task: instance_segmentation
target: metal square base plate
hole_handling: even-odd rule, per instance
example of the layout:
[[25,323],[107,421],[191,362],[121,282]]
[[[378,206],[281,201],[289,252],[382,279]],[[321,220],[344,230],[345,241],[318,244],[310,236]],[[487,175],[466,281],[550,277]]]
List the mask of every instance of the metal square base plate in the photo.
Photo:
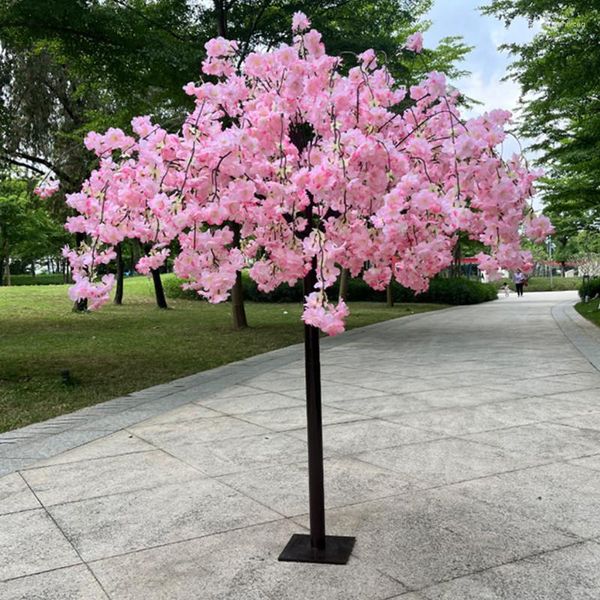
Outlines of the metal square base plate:
[[326,536],[325,549],[319,550],[312,547],[310,535],[304,534],[294,534],[291,538],[279,557],[279,561],[320,563],[325,564],[347,564],[355,542],[355,537],[341,536]]

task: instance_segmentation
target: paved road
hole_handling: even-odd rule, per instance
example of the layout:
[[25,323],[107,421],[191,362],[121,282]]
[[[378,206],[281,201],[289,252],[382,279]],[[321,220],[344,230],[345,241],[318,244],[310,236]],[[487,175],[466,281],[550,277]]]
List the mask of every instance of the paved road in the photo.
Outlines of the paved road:
[[573,293],[539,293],[383,323],[324,342],[323,357],[327,516],[330,533],[358,536],[354,555],[347,567],[277,563],[276,558],[292,533],[304,530],[307,508],[302,365],[295,347],[133,395],[72,416],[2,436],[0,450],[3,470],[20,469],[0,479],[0,599],[5,600],[218,600],[387,600],[598,600],[600,596],[600,371],[600,336],[572,312]]

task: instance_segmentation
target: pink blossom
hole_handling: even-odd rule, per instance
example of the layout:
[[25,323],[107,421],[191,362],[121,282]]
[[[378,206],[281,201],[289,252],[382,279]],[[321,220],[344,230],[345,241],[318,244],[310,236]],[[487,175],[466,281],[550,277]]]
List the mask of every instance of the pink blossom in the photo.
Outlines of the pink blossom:
[[[295,45],[249,54],[237,70],[237,44],[219,37],[208,42],[204,71],[218,78],[209,82],[191,83],[184,87],[195,103],[178,133],[170,133],[144,116],[132,119],[133,137],[119,129],[87,134],[85,146],[101,158],[79,192],[67,195],[67,204],[77,213],[67,220],[66,229],[86,235],[90,243],[63,251],[74,271],[73,298],[88,298],[93,309],[107,300],[111,281],[98,275],[98,267],[115,259],[114,245],[126,238],[139,240],[149,250],[136,267],[142,274],[161,267],[174,247],[173,269],[187,287],[212,302],[225,301],[240,269],[246,268],[261,291],[268,292],[285,282],[293,286],[316,264],[316,284],[306,297],[302,320],[332,335],[342,332],[348,311],[345,303],[331,304],[326,293],[344,267],[376,289],[384,289],[392,279],[420,293],[427,289],[429,280],[451,264],[455,243],[461,235],[486,246],[478,258],[480,268],[493,278],[503,268],[531,268],[531,255],[522,249],[522,234],[540,241],[551,231],[546,217],[531,217],[530,200],[538,173],[529,171],[519,156],[504,162],[496,147],[504,139],[509,113],[495,110],[464,123],[459,108],[460,94],[448,91],[444,74],[434,72],[409,90],[415,104],[407,109],[401,104],[406,94],[369,50],[360,55],[361,65],[344,74],[340,59],[326,55],[320,35],[302,14],[294,16]],[[413,34],[405,46],[416,53],[422,49],[422,34]],[[234,244],[234,227],[239,231],[240,245]]]
[[292,31],[296,32],[308,30],[310,27],[310,21],[304,13],[300,12],[295,12],[293,16],[292,25]]
[[405,48],[413,52],[417,53],[421,53],[423,48],[423,36],[421,32],[416,32],[408,37],[405,44]]

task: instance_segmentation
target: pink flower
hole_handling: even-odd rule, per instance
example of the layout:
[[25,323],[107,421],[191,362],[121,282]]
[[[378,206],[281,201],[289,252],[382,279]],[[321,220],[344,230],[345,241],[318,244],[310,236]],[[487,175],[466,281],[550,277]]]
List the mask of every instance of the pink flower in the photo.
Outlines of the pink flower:
[[413,52],[417,53],[421,53],[423,48],[423,36],[421,32],[416,32],[408,37],[405,44],[405,48]]
[[304,13],[300,12],[295,12],[293,16],[292,25],[292,31],[299,32],[304,31],[309,29],[311,24],[310,21]]

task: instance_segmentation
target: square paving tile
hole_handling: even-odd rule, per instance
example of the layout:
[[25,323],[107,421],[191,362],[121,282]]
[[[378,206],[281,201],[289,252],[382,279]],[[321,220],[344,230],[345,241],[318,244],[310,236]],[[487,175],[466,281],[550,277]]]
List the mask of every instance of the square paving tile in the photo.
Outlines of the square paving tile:
[[183,440],[175,440],[163,443],[163,448],[172,455],[195,467],[207,475],[214,476],[247,471],[263,468],[271,464],[284,464],[300,461],[307,458],[306,434],[301,435],[297,439],[285,433],[276,433],[267,431],[263,434],[222,440],[209,443],[197,443],[187,438]]
[[458,435],[490,430],[529,423],[535,420],[532,416],[514,409],[512,405],[506,406],[504,402],[493,404],[485,404],[480,406],[451,408],[399,416],[390,416],[389,419],[397,423],[426,430],[448,435]]
[[82,563],[74,549],[43,509],[39,509],[0,516],[0,581],[32,574],[39,572]]
[[278,562],[277,557],[293,532],[298,533],[302,528],[285,520],[192,540],[91,563],[91,568],[112,597],[121,600],[190,600],[195,597],[204,600],[296,600],[303,597],[327,600],[382,600],[405,590],[402,585],[352,556],[347,567]]
[[[444,436],[439,434],[429,432],[377,419],[358,421],[323,426],[323,438],[324,448],[334,453],[345,455],[358,454],[368,451],[435,439]],[[302,440],[307,437],[304,432],[293,431],[288,434]]]
[[211,479],[196,479],[180,484],[164,485],[158,488],[142,490],[54,506],[48,509],[61,528],[86,561],[146,548],[277,519],[279,515],[231,489]]
[[460,439],[447,438],[432,441],[401,446],[358,454],[357,458],[369,463],[389,469],[417,485],[428,486],[447,484],[520,468],[527,463],[512,453],[505,452],[500,449]]
[[46,466],[84,461],[92,459],[136,453],[156,450],[153,446],[130,433],[126,431],[120,431],[59,454],[50,458],[35,462],[29,466],[35,468]]
[[[305,406],[294,407],[264,411],[257,411],[240,415],[240,418],[254,424],[273,431],[288,431],[306,428],[307,419]],[[328,406],[323,406],[322,411],[322,420],[323,424],[328,424],[360,420],[370,418],[366,416],[349,412]]]
[[422,590],[421,594],[428,600],[597,600],[600,587],[600,545],[590,542],[575,545],[491,569],[475,575],[460,578],[453,581]]
[[259,410],[268,410],[300,406],[304,406],[305,400],[284,395],[279,393],[261,391],[253,388],[254,394],[248,394],[214,399],[210,398],[198,401],[201,405],[222,413],[234,415],[247,413]]
[[600,431],[579,429],[574,427],[549,423],[539,423],[462,436],[464,439],[484,443],[516,453],[524,458],[539,464],[569,458],[575,458],[600,452]]
[[33,469],[23,472],[23,476],[45,506],[75,501],[145,488],[150,488],[180,482],[184,482],[203,477],[196,469],[158,450],[146,452],[110,457]]
[[2,600],[108,600],[108,597],[85,565],[69,567],[19,578],[1,584]]
[[[325,500],[326,508],[345,505],[404,492],[410,488],[407,480],[385,469],[350,458],[330,458],[324,460]],[[218,478],[243,493],[282,514],[288,516],[302,514],[308,510],[308,472],[307,461],[290,465],[278,466]]]
[[0,515],[32,509],[41,508],[40,504],[22,477],[17,473],[13,473],[0,478]]
[[[322,401],[326,404],[331,402],[343,400],[362,399],[385,395],[385,391],[370,389],[353,385],[323,381],[322,384]],[[306,395],[305,387],[289,391],[286,391],[286,395],[296,398],[304,400]]]
[[586,538],[600,536],[600,472],[567,463],[556,463],[498,475],[456,485],[454,489],[469,496],[505,509],[520,513],[532,519],[543,521],[556,528]]
[[537,553],[572,544],[576,540],[544,524],[504,509],[499,509],[444,489],[432,491],[412,493],[381,500],[333,509],[328,512],[328,530],[338,535],[355,535],[357,539],[355,554],[357,558],[413,589],[418,589]]
[[198,443],[215,441],[230,438],[243,437],[249,435],[258,435],[268,430],[235,418],[226,416],[214,418],[202,418],[197,420],[157,425],[147,425],[141,424],[128,429],[137,436],[159,447],[163,444],[176,440],[183,441],[187,439]]

